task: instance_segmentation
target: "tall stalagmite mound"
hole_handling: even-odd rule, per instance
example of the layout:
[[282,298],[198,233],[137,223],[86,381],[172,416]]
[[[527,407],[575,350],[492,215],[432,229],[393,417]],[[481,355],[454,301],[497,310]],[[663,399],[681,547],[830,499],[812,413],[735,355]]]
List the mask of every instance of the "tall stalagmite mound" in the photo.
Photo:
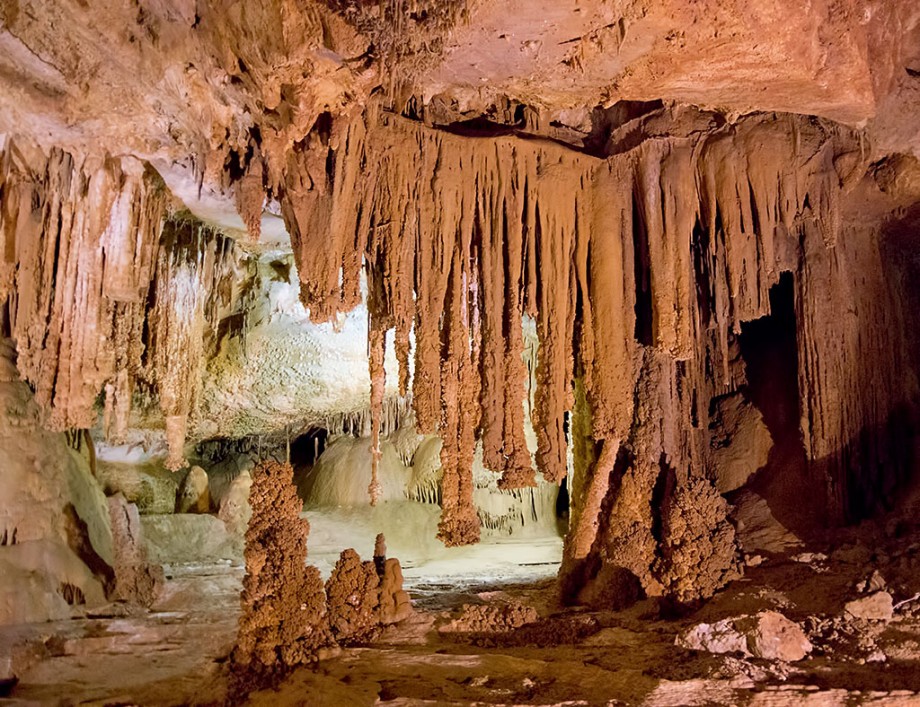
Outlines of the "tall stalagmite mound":
[[299,665],[313,662],[320,647],[333,643],[326,619],[326,599],[322,580],[317,568],[306,564],[308,521],[300,516],[302,505],[292,481],[293,469],[288,465],[275,462],[263,462],[255,467],[250,495],[252,514],[245,536],[246,574],[243,581],[242,606],[237,643],[233,653],[234,673],[239,672],[244,684],[247,676],[256,682],[271,679]]

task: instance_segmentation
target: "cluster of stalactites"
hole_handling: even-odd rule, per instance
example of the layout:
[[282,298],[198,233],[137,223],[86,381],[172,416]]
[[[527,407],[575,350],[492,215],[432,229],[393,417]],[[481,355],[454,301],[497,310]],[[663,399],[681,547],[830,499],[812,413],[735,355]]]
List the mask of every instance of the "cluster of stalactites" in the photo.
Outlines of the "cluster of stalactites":
[[9,323],[17,346],[19,374],[36,388],[36,399],[47,414],[47,424],[53,429],[92,428],[97,423],[96,399],[104,392],[103,429],[109,441],[120,442],[126,439],[137,381],[142,380],[153,386],[166,421],[170,469],[184,466],[183,451],[188,415],[193,411],[201,379],[205,342],[213,337],[221,306],[226,306],[228,275],[236,260],[229,241],[194,223],[167,219],[168,195],[158,176],[142,162],[129,157],[79,158],[56,149],[47,155],[30,144],[9,141],[0,154],[0,304],[9,301]]
[[572,408],[576,360],[593,412],[593,436],[606,445],[600,459],[610,467],[633,424],[638,351],[644,346],[682,362],[700,354],[714,337],[724,355],[711,367],[726,372],[729,333],[739,331],[741,322],[769,313],[768,289],[794,258],[784,238],[797,218],[816,218],[831,245],[837,229],[837,197],[843,177],[838,157],[848,135],[795,117],[762,117],[690,137],[654,138],[603,161],[546,142],[511,138],[468,139],[385,116],[349,125],[320,150],[292,154],[281,203],[298,263],[304,303],[320,319],[354,305],[362,256],[368,272],[371,327],[369,335],[375,410],[382,387],[383,332],[393,327],[402,391],[407,387],[411,329],[415,333],[413,399],[419,431],[443,436],[443,537],[447,543],[468,543],[479,537],[472,501],[471,461],[475,440],[482,439],[486,467],[502,473],[502,488],[532,486],[534,480],[523,432],[523,406],[528,382],[520,323],[526,313],[536,318],[539,346],[533,416],[538,438],[537,466],[547,480],[558,483],[566,474],[566,411]]
[[48,415],[47,423],[52,429],[89,428],[96,422],[94,405],[99,392],[106,390],[106,423],[122,434],[126,429],[134,378],[141,364],[141,338],[148,291],[153,275],[167,198],[158,178],[141,162],[129,157],[78,158],[55,148],[48,156],[33,146],[11,141],[0,154],[0,302],[9,299],[10,325],[17,344],[19,372],[36,390],[36,399]]
[[216,339],[216,326],[220,319],[219,309],[230,293],[222,292],[221,284],[231,282],[235,258],[230,240],[219,236],[211,229],[195,222],[171,222],[157,265],[153,306],[147,315],[150,338],[149,366],[146,377],[155,384],[161,410],[164,416],[168,454],[166,467],[174,471],[185,467],[184,449],[189,417],[195,409],[202,381],[207,342]]

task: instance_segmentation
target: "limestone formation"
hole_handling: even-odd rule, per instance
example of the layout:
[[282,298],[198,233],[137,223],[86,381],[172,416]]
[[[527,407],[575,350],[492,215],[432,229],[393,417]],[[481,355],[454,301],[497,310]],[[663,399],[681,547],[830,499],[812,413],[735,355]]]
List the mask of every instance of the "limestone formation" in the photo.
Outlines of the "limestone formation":
[[166,514],[162,515],[142,515],[140,519],[144,543],[151,561],[167,565],[221,563],[232,562],[239,564],[243,559],[243,530],[233,533],[221,519],[209,514]]
[[874,621],[889,622],[893,617],[893,601],[891,595],[885,591],[877,591],[863,598],[855,599],[845,604],[845,613],[853,618]]
[[[75,701],[232,702],[263,683],[345,650],[325,671],[303,671],[265,701],[317,703],[762,703],[910,701],[920,689],[904,624],[918,612],[917,468],[920,457],[920,257],[920,5],[914,0],[616,0],[131,0],[0,0],[0,623],[84,617],[73,625],[0,634],[0,698],[44,702],[66,683]],[[86,696],[97,675],[49,676],[90,645],[120,650],[237,620],[219,604],[235,592],[241,552],[246,566],[229,692],[215,652],[187,650],[175,680],[167,665],[182,651],[156,651],[138,696],[126,681]],[[392,650],[393,674],[375,639],[435,646],[437,611],[464,605],[453,628],[516,652],[493,656]],[[29,664],[27,687],[7,687],[2,666],[24,642],[54,665]],[[676,632],[679,646],[714,652],[661,668]],[[492,593],[506,578],[505,552],[515,573],[548,582]],[[94,614],[105,599],[132,620],[114,627]],[[308,514],[314,522],[315,566],[307,565]],[[122,654],[107,680],[132,680]],[[165,584],[167,609],[146,614]],[[185,609],[212,601],[207,619]],[[188,694],[207,679],[219,688]]]
[[413,610],[409,593],[403,589],[403,577],[400,563],[397,558],[386,558],[382,573],[378,570],[378,574],[380,578],[379,589],[379,619],[381,624],[386,625],[399,623],[410,616]]
[[740,395],[736,394],[714,401],[717,406],[711,423],[712,433],[710,441],[711,451],[711,467],[716,473],[715,485],[719,492],[724,494],[741,488],[755,472],[766,464],[773,441],[760,412]]
[[300,517],[301,503],[292,482],[293,471],[290,466],[274,462],[262,462],[254,468],[250,498],[252,514],[246,533],[245,559],[246,573],[243,582],[238,636],[232,659],[241,672],[257,682],[315,660],[318,649],[331,643],[322,581],[316,568],[306,565],[308,522]]
[[250,498],[253,479],[249,471],[243,471],[232,481],[220,501],[218,512],[218,516],[225,524],[229,532],[239,535],[245,532],[252,515],[252,509]]
[[[91,607],[102,603],[112,590],[117,551],[105,496],[93,476],[87,460],[69,445],[66,433],[49,431],[43,425],[42,412],[31,389],[16,377],[0,378],[0,543],[0,570],[7,586],[0,604],[0,624],[7,624],[68,618],[75,607]],[[7,341],[0,340],[0,364],[13,365],[13,350]]]
[[813,647],[800,626],[776,611],[764,611],[754,615],[722,620],[712,624],[699,624],[678,637],[677,644],[683,647],[715,653],[731,653],[736,652],[759,658],[792,662],[802,660],[811,652]]
[[516,603],[477,605],[472,604],[463,606],[459,616],[443,626],[438,630],[445,633],[471,633],[476,634],[509,632],[539,620],[538,612],[532,607]]
[[134,602],[146,606],[153,604],[161,593],[165,579],[162,567],[149,560],[137,506],[126,501],[122,495],[118,494],[108,499],[115,548],[114,565],[115,581],[114,596],[120,600]]
[[378,614],[379,606],[379,578],[373,561],[362,561],[353,549],[345,549],[326,584],[326,595],[328,618],[333,635],[337,641],[358,641],[370,639],[379,626]]
[[383,534],[378,534],[375,544],[373,560],[362,562],[359,555],[351,548],[343,551],[326,584],[327,609],[331,631],[339,643],[365,642],[375,637],[382,627],[403,621],[411,615],[412,607],[409,595],[403,588],[403,578],[399,559],[386,557],[386,546]]
[[176,513],[208,513],[211,506],[207,472],[199,466],[193,466],[188,473],[179,487],[176,508]]

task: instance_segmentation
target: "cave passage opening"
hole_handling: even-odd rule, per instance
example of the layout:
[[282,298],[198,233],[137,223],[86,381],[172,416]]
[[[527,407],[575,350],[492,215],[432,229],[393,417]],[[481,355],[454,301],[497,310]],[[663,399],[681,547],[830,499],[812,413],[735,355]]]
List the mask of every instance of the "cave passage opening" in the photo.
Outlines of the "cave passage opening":
[[773,442],[765,465],[755,472],[745,487],[765,499],[775,518],[801,538],[824,524],[826,517],[825,493],[822,485],[810,476],[800,425],[800,411],[795,280],[792,273],[783,271],[778,282],[770,288],[770,315],[743,324],[739,342],[747,383],[743,391],[762,416]]
[[291,440],[289,450],[289,462],[295,471],[312,468],[315,464],[325,449],[329,435],[328,431],[321,427],[312,427]]

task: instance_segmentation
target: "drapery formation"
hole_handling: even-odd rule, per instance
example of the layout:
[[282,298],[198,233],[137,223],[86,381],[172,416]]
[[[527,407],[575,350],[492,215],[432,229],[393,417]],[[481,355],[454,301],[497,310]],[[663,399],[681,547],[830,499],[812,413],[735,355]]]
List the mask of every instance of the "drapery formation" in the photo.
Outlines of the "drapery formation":
[[55,149],[47,157],[35,148],[10,141],[0,155],[0,302],[9,298],[10,327],[17,344],[19,373],[36,388],[36,401],[49,413],[48,422],[53,429],[88,428],[95,424],[94,404],[100,391],[107,389],[107,409],[118,428],[124,428],[132,394],[132,374],[138,366],[140,334],[145,314],[147,292],[153,277],[166,200],[158,178],[134,158],[79,159]]
[[[612,137],[605,160],[538,139],[461,137],[369,110],[363,120],[333,127],[320,150],[306,150],[290,163],[278,193],[295,250],[305,303],[319,320],[354,305],[362,256],[366,264],[374,346],[381,347],[382,330],[394,328],[402,391],[406,392],[411,330],[414,334],[413,403],[420,431],[444,436],[444,540],[454,545],[478,538],[470,491],[470,461],[476,440],[481,440],[486,466],[501,474],[506,489],[533,484],[533,470],[522,432],[527,373],[522,360],[522,315],[535,316],[540,345],[535,394],[536,468],[556,483],[566,476],[567,434],[577,380],[582,382],[590,443],[574,479],[572,524],[566,543],[566,571],[583,584],[606,563],[628,568],[648,591],[664,591],[686,597],[711,591],[735,572],[733,531],[725,519],[728,506],[711,485],[707,460],[709,401],[742,385],[745,372],[733,350],[743,322],[770,314],[769,290],[786,270],[795,273],[797,288],[833,287],[835,272],[823,272],[819,285],[807,260],[817,251],[836,252],[841,191],[862,174],[862,147],[858,134],[818,120],[786,115],[753,116],[728,125],[718,116],[697,111],[673,118],[668,130],[640,124],[629,134]],[[813,459],[865,420],[869,408],[885,416],[898,394],[890,388],[875,392],[872,406],[859,402],[868,392],[853,384],[845,385],[856,412],[832,431],[810,425],[811,409],[830,404],[807,370],[818,348],[814,330],[803,332],[802,424]],[[710,575],[695,589],[691,576]],[[807,314],[799,327],[814,326]]]
[[96,405],[103,392],[103,427],[110,440],[125,439],[138,380],[155,393],[166,421],[170,468],[182,468],[186,426],[201,380],[205,334],[215,328],[221,303],[226,304],[219,287],[235,263],[228,240],[189,222],[167,221],[168,193],[157,175],[142,162],[130,157],[77,157],[56,149],[47,154],[29,143],[9,141],[0,152],[0,304],[8,302],[10,330],[17,343],[19,373],[36,389],[36,399],[46,412],[51,429],[94,428],[98,418]]

